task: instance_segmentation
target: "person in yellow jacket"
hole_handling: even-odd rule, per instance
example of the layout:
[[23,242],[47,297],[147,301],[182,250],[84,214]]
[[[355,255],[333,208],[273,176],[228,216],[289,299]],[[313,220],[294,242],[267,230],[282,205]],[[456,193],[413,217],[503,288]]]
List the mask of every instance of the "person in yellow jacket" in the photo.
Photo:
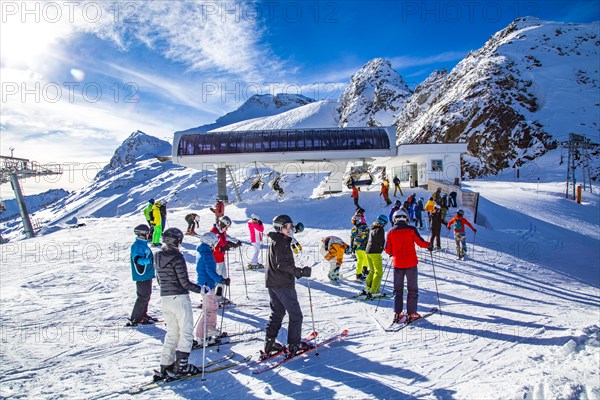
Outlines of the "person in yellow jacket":
[[431,226],[431,214],[433,211],[437,203],[434,201],[433,197],[430,197],[428,201],[425,205],[424,208],[427,213],[428,219],[427,217],[428,225],[430,228]]
[[162,225],[162,218],[160,210],[161,202],[159,201],[155,201],[152,210],[152,219],[151,224],[154,229],[152,239],[152,245],[155,247],[160,247],[161,245]]
[[340,273],[339,271],[343,261],[343,257],[349,247],[341,238],[334,236],[329,236],[322,239],[321,251],[325,258],[330,264],[330,269],[328,275],[329,279],[333,282],[338,282]]

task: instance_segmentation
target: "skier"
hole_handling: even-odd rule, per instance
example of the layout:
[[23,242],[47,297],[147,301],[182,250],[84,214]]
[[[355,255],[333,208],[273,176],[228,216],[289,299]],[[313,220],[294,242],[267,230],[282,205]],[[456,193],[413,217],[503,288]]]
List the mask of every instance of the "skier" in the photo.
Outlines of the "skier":
[[[418,272],[417,267],[418,261],[414,244],[424,248],[429,247],[429,242],[425,241],[419,234],[416,228],[408,225],[408,216],[402,211],[398,211],[394,216],[394,225],[388,234],[385,250],[388,255],[392,256],[394,269],[394,316],[393,323],[403,323],[407,321],[411,321],[422,317],[417,312],[418,290]],[[407,314],[403,314],[403,289],[405,276],[407,284]]]
[[150,230],[148,238],[152,238],[153,232],[153,222],[152,224],[153,217],[152,210],[154,203],[155,202],[153,198],[151,198],[148,203],[144,210],[144,215],[149,227],[150,227]]
[[183,254],[179,251],[179,247],[183,240],[184,236],[183,232],[176,228],[168,228],[162,238],[164,245],[154,256],[154,263],[160,287],[163,314],[167,330],[164,341],[160,363],[160,372],[155,378],[163,379],[169,376],[179,376],[196,374],[201,371],[198,367],[188,362],[189,356],[193,343],[193,318],[192,307],[189,292],[202,293],[202,288],[189,280],[186,263]]
[[[229,278],[228,267],[225,262],[225,253],[229,250],[241,246],[241,242],[239,240],[232,238],[227,235],[227,231],[231,224],[232,223],[230,218],[222,215],[210,231],[218,236],[219,240],[218,244],[215,247],[213,253],[216,264],[216,273],[225,278]],[[220,304],[228,304],[232,302],[225,297],[224,288],[225,284],[218,283],[216,287],[216,297]]]
[[360,208],[359,201],[359,189],[355,186],[357,185],[352,184],[352,192],[351,197],[353,198],[354,202],[355,205],[357,209]]
[[452,207],[456,208],[457,206],[457,192],[455,191],[453,191],[449,193],[448,206],[449,208]]
[[162,219],[160,210],[161,202],[156,200],[152,208],[152,222],[151,226],[153,226],[153,230],[152,245],[155,247],[159,247],[161,246],[160,242],[163,228]]
[[265,344],[263,357],[283,350],[283,346],[275,341],[287,311],[289,315],[289,324],[288,329],[287,348],[290,355],[295,355],[309,349],[310,345],[301,341],[301,334],[303,315],[297,297],[295,286],[295,279],[312,276],[310,267],[296,268],[291,248],[291,240],[290,233],[294,228],[292,220],[288,215],[278,215],[273,220],[274,232],[267,233],[271,241],[267,261],[265,277],[270,300],[271,314],[267,323]]
[[387,206],[388,206],[393,203],[391,201],[389,198],[389,181],[386,180],[388,179],[384,179],[384,180],[381,184],[380,196],[383,196]]
[[436,204],[441,205],[441,199],[442,195],[441,191],[441,187],[438,187],[432,196],[433,200]]
[[351,243],[352,249],[356,255],[357,259],[356,270],[356,279],[359,281],[364,281],[368,274],[368,263],[366,253],[365,251],[369,234],[369,229],[367,225],[361,221],[361,217],[355,216],[352,219],[354,226],[351,231]]
[[400,179],[396,176],[395,175],[393,179],[394,187],[394,192],[393,196],[396,197],[396,192],[399,191],[401,196],[403,196],[403,193],[400,184]]
[[354,219],[354,216],[357,216],[361,219],[361,223],[367,224],[366,223],[365,214],[364,216],[365,210],[362,208],[358,208],[355,212],[355,213],[353,217]]
[[447,224],[448,229],[451,229],[451,226],[453,226],[456,245],[457,259],[464,260],[467,252],[465,229],[465,225],[469,226],[476,234],[477,231],[465,217],[464,219],[464,212],[461,208],[457,212],[456,216],[451,219]]
[[130,261],[133,281],[136,283],[136,292],[137,298],[127,326],[134,326],[140,324],[151,324],[157,320],[149,316],[147,312],[152,290],[152,280],[155,276],[155,272],[153,262],[153,255],[148,245],[148,239],[150,228],[146,225],[142,224],[137,226],[134,230],[136,238],[130,249]]
[[188,235],[196,235],[195,228],[199,227],[200,216],[199,215],[194,213],[190,213],[185,216],[185,220],[188,224],[187,230],[186,233]]
[[422,213],[424,209],[424,203],[423,205],[424,199],[420,198],[414,208],[415,216],[415,226],[417,226],[418,224],[419,229],[423,229],[423,226]]
[[[216,328],[217,318],[218,302],[216,298],[215,291],[216,284],[219,283],[228,286],[230,282],[230,278],[226,278],[216,273],[216,263],[213,255],[213,251],[219,240],[218,236],[210,231],[201,235],[200,239],[200,243],[197,248],[198,256],[196,267],[197,277],[197,284],[203,288],[202,295],[202,314],[196,326],[195,336],[201,345],[205,339],[210,344],[210,339],[217,339],[222,333]],[[206,336],[205,333],[205,323],[206,325]]]
[[165,229],[167,225],[167,202],[165,202],[160,204],[159,209],[161,216],[162,225],[162,229]]
[[431,223],[431,229],[430,246],[429,250],[432,251],[434,250],[433,246],[435,241],[436,246],[435,249],[436,251],[441,250],[441,228],[442,224],[447,225],[447,222],[442,217],[441,212],[441,208],[439,205],[435,205],[433,210],[430,215]]
[[446,193],[443,193],[439,204],[440,204],[441,208],[441,214],[443,219],[446,219],[447,214],[448,210],[448,197]]
[[258,259],[261,249],[263,238],[264,226],[258,215],[252,214],[250,219],[247,223],[250,235],[250,241],[252,245],[254,250],[251,261],[248,265],[248,269],[259,269],[265,267],[259,263]]
[[402,207],[402,202],[399,200],[395,200],[394,205],[391,209],[388,218],[388,220],[392,220],[393,215],[396,211]]
[[320,248],[321,252],[324,256],[325,260],[329,261],[330,265],[328,276],[332,282],[339,282],[340,269],[343,261],[343,257],[349,247],[342,239],[336,236],[329,236],[322,239],[322,245]]
[[367,298],[369,298],[376,294],[379,294],[381,281],[383,274],[382,252],[383,252],[385,245],[385,233],[384,228],[389,220],[384,214],[378,216],[377,220],[371,225],[368,240],[365,251],[367,256],[367,260],[369,265],[369,273],[366,280],[366,286],[365,291],[367,294]]
[[428,214],[428,221],[430,228],[431,226],[431,214],[436,204],[433,199],[433,197],[430,197],[428,201],[425,205],[424,208],[425,210]]
[[217,201],[213,209],[211,206],[210,210],[215,214],[216,221],[218,224],[219,218],[223,217],[224,216],[225,206],[224,202],[220,199],[217,199]]

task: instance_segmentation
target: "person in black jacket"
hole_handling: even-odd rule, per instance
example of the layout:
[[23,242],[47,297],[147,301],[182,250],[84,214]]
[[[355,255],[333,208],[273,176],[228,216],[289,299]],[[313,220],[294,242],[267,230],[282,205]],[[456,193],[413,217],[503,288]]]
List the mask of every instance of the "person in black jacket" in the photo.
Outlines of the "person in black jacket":
[[269,232],[268,235],[271,240],[268,253],[265,277],[270,300],[271,314],[266,327],[266,338],[263,358],[273,353],[282,351],[284,347],[275,341],[287,311],[289,315],[288,340],[288,348],[289,354],[294,355],[306,350],[310,345],[301,341],[301,332],[303,317],[297,297],[295,286],[295,279],[312,276],[310,267],[296,268],[291,248],[291,230],[294,229],[292,219],[287,215],[278,215],[273,220],[273,226],[276,232]]
[[164,341],[160,364],[160,374],[157,378],[163,378],[174,375],[178,376],[196,374],[200,372],[199,368],[188,362],[189,356],[193,343],[193,317],[191,301],[189,292],[201,293],[204,289],[189,280],[185,259],[179,249],[179,245],[183,242],[184,235],[182,231],[176,228],[170,228],[164,231],[162,239],[164,244],[161,249],[154,256],[154,264],[160,288],[163,314],[167,330]]
[[380,286],[383,275],[383,268],[382,253],[385,247],[385,226],[388,222],[388,217],[382,214],[381,214],[371,226],[370,228],[368,240],[365,251],[367,256],[368,265],[369,269],[369,273],[366,279],[366,284],[365,291],[367,298],[371,298],[374,295],[380,295]]
[[431,223],[431,236],[429,241],[430,245],[429,250],[433,250],[434,239],[435,239],[436,245],[435,250],[441,250],[441,228],[442,224],[446,225],[447,224],[442,215],[441,210],[441,205],[436,205],[432,211],[430,215]]

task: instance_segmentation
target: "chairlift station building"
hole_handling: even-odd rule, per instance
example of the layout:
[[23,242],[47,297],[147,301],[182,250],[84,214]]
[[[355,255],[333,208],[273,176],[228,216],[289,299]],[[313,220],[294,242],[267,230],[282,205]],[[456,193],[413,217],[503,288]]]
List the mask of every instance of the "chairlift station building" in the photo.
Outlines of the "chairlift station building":
[[361,165],[367,162],[386,167],[388,180],[397,175],[407,186],[425,186],[429,179],[452,182],[461,177],[461,155],[467,151],[467,143],[422,144],[396,145],[396,127],[359,127],[354,128],[317,128],[208,132],[181,131],[174,134],[173,145],[173,162],[180,165],[201,170],[217,170],[218,176],[219,195],[226,198],[225,173],[227,167],[254,167],[255,163],[260,163],[282,174],[297,173],[330,173],[327,183],[328,192],[340,192],[343,188],[343,175],[349,165]]

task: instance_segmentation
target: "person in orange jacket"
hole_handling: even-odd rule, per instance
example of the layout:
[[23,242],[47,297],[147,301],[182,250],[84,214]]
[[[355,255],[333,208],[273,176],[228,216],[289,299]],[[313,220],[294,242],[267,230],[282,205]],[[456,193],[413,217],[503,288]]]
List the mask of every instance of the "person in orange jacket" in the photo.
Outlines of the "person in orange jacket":
[[361,208],[359,205],[358,201],[359,197],[359,189],[353,183],[352,188],[352,192],[351,197],[353,198],[354,202],[355,205],[357,209]]
[[329,279],[333,282],[339,281],[339,270],[342,264],[344,255],[349,247],[341,238],[334,236],[329,236],[322,239],[321,251],[325,258],[330,264],[330,269],[328,275]]
[[386,202],[387,207],[388,206],[393,203],[391,201],[389,198],[389,183],[386,178],[382,183],[381,186],[380,196],[384,196],[383,197]]
[[[409,220],[408,216],[403,210],[399,210],[394,214],[393,219],[394,224],[387,237],[385,252],[393,258],[394,276],[394,311],[395,313],[393,323],[400,323],[421,318],[420,314],[417,313],[418,293],[418,272],[417,268],[418,260],[415,248],[415,244],[422,248],[427,248],[430,244],[422,238],[416,228],[408,224]],[[403,314],[403,289],[405,276],[407,283],[407,313]]]
[[461,209],[459,209],[455,217],[450,220],[447,225],[449,230],[453,225],[456,245],[457,259],[464,260],[467,252],[466,240],[465,229],[465,225],[470,227],[474,232],[478,232],[465,217],[464,219],[464,211]]

